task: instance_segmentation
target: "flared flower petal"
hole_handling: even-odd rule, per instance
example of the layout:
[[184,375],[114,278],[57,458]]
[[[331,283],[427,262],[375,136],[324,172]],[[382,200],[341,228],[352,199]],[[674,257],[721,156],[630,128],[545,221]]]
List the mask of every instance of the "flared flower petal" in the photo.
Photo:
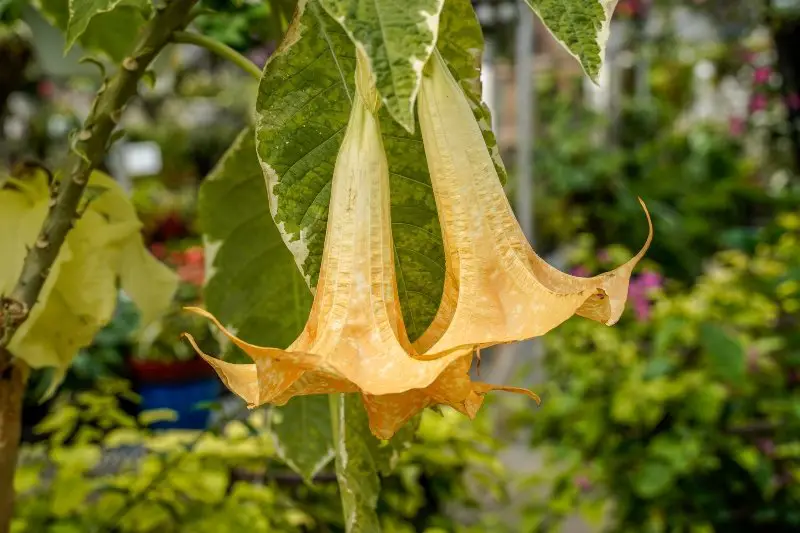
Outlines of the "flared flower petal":
[[618,320],[624,308],[631,272],[647,250],[652,238],[652,224],[646,210],[650,233],[641,251],[625,264],[612,271],[590,278],[575,277],[559,271],[542,260],[532,249],[514,216],[466,97],[438,52],[434,52],[421,86],[418,101],[418,114],[445,245],[446,277],[443,300],[434,322],[416,343],[418,350],[438,353],[466,346],[480,347],[526,339],[542,335],[576,314],[610,325]]
[[256,346],[239,339],[226,330],[210,314],[198,309],[192,310],[214,320],[224,333],[254,361],[254,365],[236,365],[217,360],[201,352],[190,337],[195,348],[216,370],[225,384],[251,406],[267,403],[281,404],[298,395],[342,392],[361,392],[368,413],[371,429],[379,438],[388,438],[418,411],[432,404],[447,404],[472,417],[482,402],[482,396],[494,387],[470,382],[468,373],[473,355],[473,347],[467,346],[430,357],[419,357],[409,341],[402,319],[395,276],[389,200],[389,172],[376,113],[380,100],[371,85],[368,69],[359,60],[356,83],[357,89],[347,129],[335,165],[321,270],[310,315],[303,331],[286,350]]

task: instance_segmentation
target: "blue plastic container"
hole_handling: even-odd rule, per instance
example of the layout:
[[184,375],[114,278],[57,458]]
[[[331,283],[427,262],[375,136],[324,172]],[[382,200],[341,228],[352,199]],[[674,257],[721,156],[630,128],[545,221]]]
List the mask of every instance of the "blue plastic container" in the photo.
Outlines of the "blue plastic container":
[[221,383],[216,375],[210,377],[181,382],[152,383],[154,382],[139,383],[137,388],[141,398],[141,410],[162,409],[170,409],[178,413],[178,420],[171,422],[158,422],[151,425],[152,429],[187,429],[200,430],[205,429],[208,425],[211,412],[208,408],[199,408],[198,403],[215,401],[219,396],[221,391]]

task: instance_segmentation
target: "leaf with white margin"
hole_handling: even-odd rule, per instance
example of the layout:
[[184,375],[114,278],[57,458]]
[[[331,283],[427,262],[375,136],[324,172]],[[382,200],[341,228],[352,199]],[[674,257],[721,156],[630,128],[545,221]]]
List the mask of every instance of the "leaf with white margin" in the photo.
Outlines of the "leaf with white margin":
[[604,58],[605,51],[610,32],[610,22],[618,0],[524,0],[531,8],[537,14],[554,37],[570,54],[578,60],[586,73],[593,81],[597,82]]
[[[270,210],[279,230],[310,287],[316,287],[327,223],[327,214],[333,168],[349,115],[355,63],[355,48],[344,30],[314,2],[302,2],[284,41],[265,67],[256,107],[256,145],[270,195]],[[420,132],[410,134],[390,117],[384,107],[380,116],[384,145],[390,168],[393,237],[395,246],[398,287],[405,324],[412,341],[424,332],[438,310],[444,279],[444,257],[439,224]],[[483,42],[479,24],[469,0],[447,0],[442,15],[442,28],[448,29],[437,42],[440,52],[468,95],[501,179],[505,174],[491,129],[488,110],[481,103],[479,69]]]
[[433,50],[437,39],[440,13],[445,0],[406,0],[402,2],[395,0],[318,0],[332,18],[339,22],[356,45],[363,49],[369,59],[376,86],[390,114],[409,132],[414,132],[414,105],[421,81],[423,69]]

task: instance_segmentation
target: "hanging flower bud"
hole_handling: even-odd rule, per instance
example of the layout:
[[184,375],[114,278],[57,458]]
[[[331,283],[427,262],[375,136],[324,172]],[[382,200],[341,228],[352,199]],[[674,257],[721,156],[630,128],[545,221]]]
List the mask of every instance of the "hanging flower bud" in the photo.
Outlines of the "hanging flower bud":
[[631,273],[651,242],[652,230],[642,250],[632,259],[613,271],[590,278],[581,278],[562,273],[545,262],[532,249],[513,214],[467,99],[438,52],[434,52],[422,81],[418,102],[418,114],[445,245],[446,277],[443,300],[434,322],[416,344],[418,349],[436,353],[467,346],[479,347],[521,340],[542,335],[576,314],[611,325],[619,319],[624,307]]

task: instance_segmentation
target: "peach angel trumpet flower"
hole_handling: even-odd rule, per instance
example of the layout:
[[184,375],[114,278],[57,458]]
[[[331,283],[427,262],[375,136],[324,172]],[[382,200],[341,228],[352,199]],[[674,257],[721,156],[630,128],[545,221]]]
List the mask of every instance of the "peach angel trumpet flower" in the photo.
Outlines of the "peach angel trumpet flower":
[[415,344],[418,350],[436,353],[462,346],[480,347],[521,340],[542,335],[576,314],[611,325],[618,320],[624,308],[631,273],[650,245],[653,232],[650,216],[642,201],[649,227],[649,235],[641,251],[626,263],[612,271],[590,278],[580,278],[560,272],[540,258],[530,246],[513,213],[467,99],[438,52],[434,51],[424,75],[418,99],[418,115],[445,245],[446,273],[444,293],[440,308],[432,324]]
[[279,405],[298,395],[350,392],[360,392],[369,417],[371,431],[379,438],[389,439],[408,419],[429,405],[446,404],[473,418],[488,390],[500,389],[535,395],[525,390],[471,382],[468,374],[474,351],[472,346],[449,350],[431,357],[420,357],[409,342],[402,318],[395,275],[389,199],[389,171],[377,117],[379,99],[370,78],[369,70],[359,53],[356,76],[356,89],[351,114],[334,169],[328,222],[320,274],[310,315],[303,331],[286,350],[252,345],[234,336],[207,312],[196,308],[189,309],[210,319],[253,360],[254,364],[230,364],[202,353],[190,335],[186,335],[197,352],[213,366],[226,386],[252,406],[268,403]]

